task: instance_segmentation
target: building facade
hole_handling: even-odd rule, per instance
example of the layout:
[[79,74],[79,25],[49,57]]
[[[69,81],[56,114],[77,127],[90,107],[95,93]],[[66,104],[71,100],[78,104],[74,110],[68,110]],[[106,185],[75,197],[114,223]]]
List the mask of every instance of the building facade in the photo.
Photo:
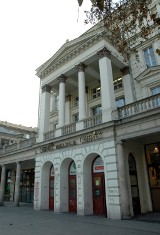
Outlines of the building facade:
[[[14,204],[19,202],[20,184],[20,173],[22,168],[28,164],[28,169],[35,169],[34,184],[34,210],[40,210],[49,209],[55,212],[72,212],[82,215],[94,214],[101,215],[114,219],[123,219],[132,217],[137,214],[153,211],[160,211],[160,72],[160,57],[157,52],[160,48],[159,34],[157,28],[147,41],[137,46],[139,61],[137,61],[134,53],[130,55],[130,59],[126,61],[123,57],[112,45],[108,40],[106,27],[98,24],[79,37],[71,41],[67,41],[51,58],[37,69],[37,75],[41,81],[39,113],[38,136],[35,142],[29,143],[24,149],[20,146],[11,152],[3,152],[0,156],[0,163],[2,167],[1,178],[5,178],[5,167],[17,163]],[[159,1],[153,1],[153,10],[160,12]],[[3,202],[4,183],[1,179],[1,202]]]

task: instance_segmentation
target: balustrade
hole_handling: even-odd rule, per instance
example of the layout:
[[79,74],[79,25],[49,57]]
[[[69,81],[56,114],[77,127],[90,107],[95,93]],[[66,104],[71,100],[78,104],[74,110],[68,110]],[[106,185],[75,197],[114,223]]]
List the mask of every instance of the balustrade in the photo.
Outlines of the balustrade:
[[67,125],[63,127],[62,128],[62,133],[63,135],[72,133],[76,131],[76,123],[72,123],[72,124]]
[[54,138],[54,135],[55,131],[53,129],[52,131],[47,132],[44,134],[44,138],[45,142],[47,140],[49,140]]
[[118,109],[118,118],[125,118],[130,116],[135,115],[139,113],[145,112],[155,108],[160,107],[160,94],[156,94],[158,95],[151,96],[149,97],[138,101],[124,106],[119,108]]
[[100,115],[97,115],[93,117],[88,118],[84,120],[84,128],[87,128],[98,125],[102,123],[102,114],[98,114]]

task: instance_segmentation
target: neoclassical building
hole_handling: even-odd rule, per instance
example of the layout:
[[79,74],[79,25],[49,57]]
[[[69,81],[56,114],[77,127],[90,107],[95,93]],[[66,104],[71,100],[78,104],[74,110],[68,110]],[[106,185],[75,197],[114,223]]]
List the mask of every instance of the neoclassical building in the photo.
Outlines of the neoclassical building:
[[[160,55],[156,52],[160,47],[159,35],[157,31],[145,42],[137,47],[140,60],[137,62],[135,54],[131,54],[128,62],[112,45],[107,38],[108,32],[103,25],[98,24],[74,40],[68,41],[48,60],[37,69],[37,75],[41,80],[39,113],[38,136],[36,140],[29,143],[24,147],[19,146],[12,151],[4,152],[0,154],[1,174],[1,186],[0,203],[3,204],[3,196],[5,188],[5,173],[7,168],[15,172],[15,189],[12,199],[17,206],[19,202],[21,189],[26,184],[30,184],[27,180],[23,183],[22,169],[27,171],[34,169],[34,198],[33,202],[35,210],[54,210],[54,212],[71,212],[80,215],[88,215],[92,214],[103,215],[108,218],[117,219],[130,218],[137,214],[153,211],[160,211]],[[159,1],[154,1],[154,7],[159,13]]]

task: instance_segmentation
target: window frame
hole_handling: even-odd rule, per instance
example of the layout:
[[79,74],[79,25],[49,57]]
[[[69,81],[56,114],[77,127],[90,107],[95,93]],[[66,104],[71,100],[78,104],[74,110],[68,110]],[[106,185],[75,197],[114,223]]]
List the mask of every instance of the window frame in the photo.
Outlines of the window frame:
[[143,49],[143,55],[145,64],[147,68],[152,67],[157,65],[156,57],[155,54],[154,47],[151,45]]

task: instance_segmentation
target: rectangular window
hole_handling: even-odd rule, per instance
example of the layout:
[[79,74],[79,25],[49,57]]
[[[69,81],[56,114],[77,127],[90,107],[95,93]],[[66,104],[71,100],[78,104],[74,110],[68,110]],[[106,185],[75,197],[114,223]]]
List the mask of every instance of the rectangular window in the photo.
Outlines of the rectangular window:
[[114,89],[115,91],[121,89],[123,87],[122,78],[117,78],[119,79],[115,79],[113,82],[114,86]]
[[73,116],[74,122],[78,122],[79,120],[79,114],[76,114]]
[[92,90],[92,97],[93,99],[97,98],[101,96],[100,91],[101,91],[100,87],[98,87],[93,89]]
[[80,105],[79,104],[79,97],[75,97],[74,104],[76,106]]
[[156,87],[151,88],[151,95],[155,95],[160,93],[160,86],[156,86]]
[[147,67],[156,66],[156,61],[154,52],[153,47],[148,47],[150,48],[146,48],[144,51],[144,57]]
[[101,106],[97,106],[93,108],[92,107],[92,112],[93,116],[94,116],[98,115],[102,113],[102,107]]
[[123,97],[116,99],[116,103],[117,107],[121,107],[125,105],[125,101],[124,97]]

